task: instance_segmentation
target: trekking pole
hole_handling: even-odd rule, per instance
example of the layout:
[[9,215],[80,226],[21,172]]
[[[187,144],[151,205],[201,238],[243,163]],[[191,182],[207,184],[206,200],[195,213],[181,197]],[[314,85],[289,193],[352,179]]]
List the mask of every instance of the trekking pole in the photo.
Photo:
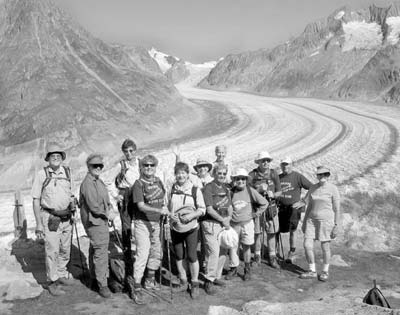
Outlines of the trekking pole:
[[[172,304],[173,296],[172,279],[171,259],[170,254],[170,248],[169,241],[167,238],[167,249],[168,265],[170,276],[169,287],[170,285],[171,302]],[[166,231],[165,225],[164,226],[164,235]],[[168,217],[165,217],[166,222],[168,219]]]
[[[260,262],[263,260],[264,260],[264,255],[265,255],[264,251],[265,237],[265,219],[264,221],[265,216],[264,213],[263,215],[259,217],[260,225],[260,227],[262,231],[262,237],[261,250],[260,255],[261,253]],[[261,267],[261,262],[260,265]]]
[[115,235],[118,242],[118,244],[123,251],[124,249],[124,248],[121,241],[118,233],[116,229],[115,225],[113,221],[109,221],[108,223],[109,227],[112,227],[113,229],[114,235]]
[[[71,267],[72,261],[72,254],[73,238],[74,231],[73,226],[71,230],[70,246],[70,254],[69,261]],[[70,277],[71,273],[68,269],[68,280]]]
[[161,247],[160,260],[159,277],[159,286],[161,292],[162,274],[163,254],[164,248],[165,237],[164,232],[164,217],[161,218],[160,227],[160,239]]

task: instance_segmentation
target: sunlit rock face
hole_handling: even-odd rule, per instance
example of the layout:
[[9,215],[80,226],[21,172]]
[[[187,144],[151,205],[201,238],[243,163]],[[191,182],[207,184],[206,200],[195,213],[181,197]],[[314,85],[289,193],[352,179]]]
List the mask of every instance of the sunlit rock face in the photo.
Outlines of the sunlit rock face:
[[400,25],[399,3],[394,3],[391,7],[381,8],[372,5],[367,8],[356,10],[346,6],[336,10],[326,18],[309,24],[299,36],[271,49],[264,49],[233,55],[229,55],[221,61],[200,84],[200,86],[218,89],[245,90],[273,96],[304,96],[370,100],[376,100],[399,104],[399,85],[398,87],[400,61],[398,57]]

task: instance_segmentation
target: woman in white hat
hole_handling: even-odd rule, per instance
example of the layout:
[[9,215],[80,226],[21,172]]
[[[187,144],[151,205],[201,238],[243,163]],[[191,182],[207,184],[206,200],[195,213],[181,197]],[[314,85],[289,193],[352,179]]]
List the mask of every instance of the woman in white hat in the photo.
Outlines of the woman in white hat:
[[312,186],[306,196],[305,201],[307,205],[305,216],[303,221],[302,230],[304,234],[304,245],[306,257],[309,265],[308,271],[300,275],[300,278],[307,279],[317,278],[314,253],[314,240],[320,241],[323,255],[323,267],[322,271],[318,276],[319,281],[327,281],[329,277],[329,263],[331,255],[330,246],[331,240],[336,238],[339,230],[341,221],[340,204],[340,197],[338,187],[328,181],[331,173],[329,169],[323,166],[318,166],[316,172],[318,183]]
[[188,282],[186,272],[183,263],[184,257],[188,260],[191,279],[190,293],[192,298],[196,298],[198,295],[199,281],[198,283],[199,268],[199,264],[197,256],[198,233],[199,227],[198,218],[205,214],[206,209],[202,193],[199,187],[195,187],[189,179],[189,166],[183,162],[178,162],[175,166],[174,170],[176,181],[173,185],[171,191],[168,195],[168,207],[171,213],[170,219],[171,221],[171,236],[172,242],[176,256],[176,262],[180,280],[180,286],[183,290],[187,290],[188,286]]

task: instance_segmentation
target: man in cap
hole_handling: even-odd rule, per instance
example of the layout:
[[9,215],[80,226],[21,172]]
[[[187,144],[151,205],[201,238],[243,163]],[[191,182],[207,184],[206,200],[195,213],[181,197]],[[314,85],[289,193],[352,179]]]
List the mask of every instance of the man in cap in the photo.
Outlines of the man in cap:
[[72,279],[68,279],[67,265],[70,258],[71,236],[72,227],[71,222],[72,212],[76,210],[73,205],[73,184],[70,169],[62,164],[66,157],[66,153],[56,144],[50,144],[47,149],[45,159],[48,165],[39,171],[36,175],[34,179],[31,193],[33,198],[33,209],[36,221],[36,236],[40,239],[44,238],[45,246],[45,251],[46,273],[48,284],[48,290],[53,295],[61,295],[66,293],[60,287],[60,285],[69,285],[73,284]]
[[111,293],[107,286],[107,279],[109,274],[108,263],[108,253],[109,237],[108,220],[111,219],[110,214],[110,209],[111,205],[107,188],[103,181],[99,177],[104,167],[103,157],[99,154],[95,153],[88,156],[86,161],[88,172],[81,185],[80,190],[81,221],[90,240],[89,257],[90,270],[92,283],[95,287],[97,285],[99,295],[105,298],[111,297]]
[[[281,187],[279,177],[275,170],[270,168],[270,164],[273,159],[267,151],[264,151],[259,153],[254,162],[259,166],[249,173],[249,185],[256,189],[256,190],[270,202],[267,210],[269,213],[273,213],[277,212],[275,201],[281,194]],[[265,229],[267,233],[267,238],[269,257],[269,265],[274,268],[279,268],[276,258],[276,252],[275,248],[276,244],[276,236],[279,230],[279,223],[278,216],[274,215],[272,219],[266,220],[265,225]],[[255,217],[255,252],[254,259],[256,264],[261,263],[261,247],[265,245],[261,243],[261,236],[264,226],[263,217]]]
[[146,268],[147,268],[147,274],[144,285],[147,290],[155,290],[159,289],[155,281],[155,272],[160,268],[161,262],[160,223],[161,220],[170,213],[165,203],[165,189],[161,180],[155,176],[158,161],[156,157],[152,155],[146,155],[140,162],[141,175],[139,179],[135,181],[132,191],[132,198],[135,205],[134,229],[136,244],[136,250],[134,266],[134,289],[132,297],[137,304],[144,304],[141,282]]
[[132,228],[131,228],[133,217],[134,207],[132,199],[130,196],[133,185],[140,176],[139,167],[139,162],[136,156],[137,147],[134,141],[130,139],[126,139],[122,144],[121,149],[124,155],[124,158],[120,160],[119,165],[120,165],[120,169],[115,179],[115,184],[119,194],[116,197],[121,220],[122,236],[122,242],[124,254],[125,267],[126,273],[125,273],[127,285],[129,290],[132,290],[133,282],[133,265],[131,244]]
[[280,164],[282,172],[279,176],[282,190],[282,195],[278,198],[280,203],[278,216],[279,218],[280,233],[290,233],[289,243],[290,241],[290,249],[288,255],[287,262],[293,263],[295,258],[295,235],[301,215],[301,212],[304,212],[304,204],[301,200],[301,189],[309,190],[312,184],[305,176],[293,170],[293,160],[289,157],[282,159]]
[[[245,264],[243,280],[250,280],[251,247],[254,243],[254,218],[261,216],[268,207],[268,201],[263,197],[253,188],[247,185],[248,174],[245,169],[239,168],[234,173],[232,177],[234,185],[232,189],[232,199],[233,209],[231,225],[237,233],[239,237],[239,241],[242,246],[244,263]],[[230,269],[224,279],[229,280],[237,273],[237,268],[239,265],[238,246],[230,250]]]

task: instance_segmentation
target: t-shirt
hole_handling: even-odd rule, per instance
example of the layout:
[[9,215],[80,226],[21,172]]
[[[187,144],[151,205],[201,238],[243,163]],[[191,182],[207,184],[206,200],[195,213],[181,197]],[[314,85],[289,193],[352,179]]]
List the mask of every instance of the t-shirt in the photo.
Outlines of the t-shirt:
[[151,221],[155,222],[160,220],[160,213],[150,212],[143,212],[137,207],[137,203],[142,202],[152,207],[160,209],[163,207],[164,203],[165,190],[163,185],[161,181],[157,176],[154,179],[150,181],[143,178],[136,180],[133,186],[132,193],[133,202],[136,204],[135,215],[135,219],[140,219],[146,221]]
[[281,186],[278,174],[276,172],[274,169],[269,169],[265,172],[263,173],[258,169],[260,168],[256,168],[249,173],[249,177],[248,181],[249,185],[256,189],[259,193],[263,193],[260,186],[264,183],[268,185],[268,190],[275,192],[277,192],[281,191]]
[[122,171],[122,163],[123,163],[125,167],[125,171],[124,176],[122,176],[121,180],[118,186],[119,189],[123,189],[132,187],[134,183],[140,176],[139,167],[139,163],[137,159],[136,159],[134,164],[133,165],[129,163],[129,161],[124,159],[120,161],[120,174]]
[[[232,222],[236,223],[245,222],[252,220],[252,213],[258,209],[252,209],[251,200],[247,187],[242,190],[235,189],[233,192],[232,199],[233,209]],[[254,203],[257,204],[258,208],[264,208],[260,211],[265,211],[268,205],[267,200],[263,197],[254,189],[250,187],[250,192],[252,196]]]
[[289,174],[281,174],[279,175],[282,192],[282,194],[279,198],[279,200],[282,204],[287,206],[292,205],[300,200],[301,196],[301,188],[309,190],[312,184],[307,178],[298,172],[293,171]]
[[[229,191],[225,183],[219,184],[213,181],[206,185],[203,194],[206,207],[211,206],[215,210],[223,217],[228,217],[228,208],[232,205]],[[213,220],[213,218],[207,214],[204,219]]]
[[339,210],[340,204],[340,195],[337,187],[333,184],[327,182],[323,185],[315,184],[310,189],[307,195],[308,202],[307,213],[309,218],[333,221],[334,219],[334,213]]

